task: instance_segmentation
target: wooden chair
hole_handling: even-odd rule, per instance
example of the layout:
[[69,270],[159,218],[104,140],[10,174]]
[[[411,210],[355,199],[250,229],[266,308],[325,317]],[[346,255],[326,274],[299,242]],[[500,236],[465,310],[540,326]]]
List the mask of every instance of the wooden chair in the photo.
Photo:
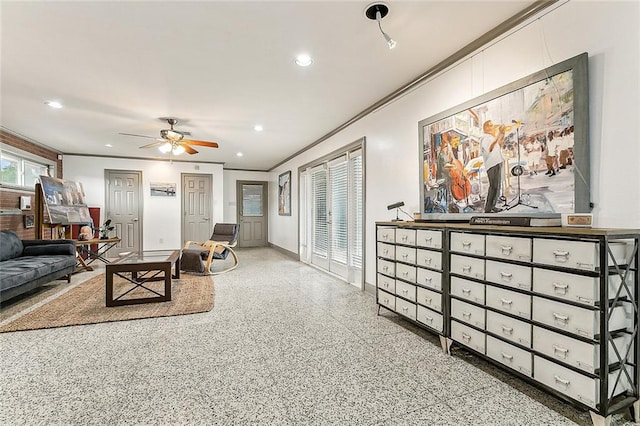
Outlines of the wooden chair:
[[[219,274],[230,271],[236,268],[239,263],[238,258],[233,249],[237,244],[240,228],[239,224],[227,223],[217,223],[214,227],[213,232],[209,240],[204,242],[190,241],[186,242],[182,252],[181,269],[187,271],[198,272],[213,275]],[[211,267],[214,260],[226,260],[230,253],[234,262],[231,266],[219,271],[211,271]]]

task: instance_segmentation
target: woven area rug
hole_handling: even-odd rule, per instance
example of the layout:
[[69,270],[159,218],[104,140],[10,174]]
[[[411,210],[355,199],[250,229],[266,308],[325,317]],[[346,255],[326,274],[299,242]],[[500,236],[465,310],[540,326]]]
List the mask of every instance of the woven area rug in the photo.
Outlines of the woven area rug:
[[[172,300],[168,302],[150,303],[105,308],[105,274],[91,278],[45,304],[7,323],[0,328],[0,333],[5,332],[62,327],[67,326],[129,320],[147,318],[183,315],[210,311],[214,304],[214,290],[213,281],[210,276],[195,276],[182,274],[180,280],[173,280],[172,287]],[[117,290],[119,284],[123,287],[127,285],[124,280],[114,286]],[[132,291],[131,296],[135,297],[138,293]]]

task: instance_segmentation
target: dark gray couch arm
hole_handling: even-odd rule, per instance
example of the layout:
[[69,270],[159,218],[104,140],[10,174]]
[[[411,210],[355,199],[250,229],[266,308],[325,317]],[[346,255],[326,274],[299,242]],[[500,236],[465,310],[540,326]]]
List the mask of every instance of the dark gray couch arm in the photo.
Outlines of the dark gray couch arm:
[[24,247],[23,256],[49,255],[75,255],[76,249],[74,240],[66,239],[60,240],[22,240],[22,241]]

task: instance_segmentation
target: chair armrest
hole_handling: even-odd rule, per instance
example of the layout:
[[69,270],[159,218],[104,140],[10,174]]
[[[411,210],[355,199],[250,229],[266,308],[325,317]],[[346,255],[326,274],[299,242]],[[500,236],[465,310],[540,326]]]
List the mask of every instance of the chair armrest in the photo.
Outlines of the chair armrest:
[[183,249],[187,249],[190,248],[191,245],[197,245],[203,247],[205,243],[204,242],[192,241],[187,241],[184,246]]

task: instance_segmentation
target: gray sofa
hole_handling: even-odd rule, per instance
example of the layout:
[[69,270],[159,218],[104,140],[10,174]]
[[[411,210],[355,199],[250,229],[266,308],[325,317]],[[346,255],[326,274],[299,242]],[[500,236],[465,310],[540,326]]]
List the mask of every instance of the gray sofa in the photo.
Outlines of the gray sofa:
[[68,283],[76,264],[76,252],[74,240],[21,240],[14,231],[2,230],[0,234],[0,303],[54,280],[66,277]]

